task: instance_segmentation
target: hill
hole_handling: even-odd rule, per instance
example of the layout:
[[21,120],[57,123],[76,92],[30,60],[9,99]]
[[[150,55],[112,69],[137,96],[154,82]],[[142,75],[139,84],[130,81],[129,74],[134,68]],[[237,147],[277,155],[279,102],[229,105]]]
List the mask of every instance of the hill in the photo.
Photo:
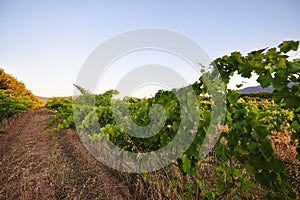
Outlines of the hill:
[[16,92],[21,95],[21,94],[26,96],[30,98],[33,102],[40,103],[39,99],[34,95],[33,95],[31,91],[26,89],[25,84],[19,81],[14,77],[4,72],[4,69],[0,68],[0,90],[11,90]]
[[268,88],[263,88],[260,86],[251,86],[253,87],[248,87],[240,90],[241,93],[243,94],[247,94],[257,92],[273,92],[273,90],[274,90],[272,86],[266,87]]
[[49,99],[51,99],[51,97],[45,97],[37,96],[37,97],[42,104],[46,104]]
[[29,110],[29,109],[39,107],[41,104],[40,100],[34,95],[33,95],[31,91],[26,89],[25,85],[12,76],[4,72],[4,70],[0,68],[0,124],[2,121],[2,119],[9,117],[17,113],[23,112]]
[[[271,86],[269,86],[265,88],[262,88],[259,84],[259,86],[248,87],[243,89],[240,89],[240,92],[243,94],[247,94],[257,92],[273,92],[274,90],[275,89]],[[293,83],[291,83],[287,86],[291,87],[295,84]]]

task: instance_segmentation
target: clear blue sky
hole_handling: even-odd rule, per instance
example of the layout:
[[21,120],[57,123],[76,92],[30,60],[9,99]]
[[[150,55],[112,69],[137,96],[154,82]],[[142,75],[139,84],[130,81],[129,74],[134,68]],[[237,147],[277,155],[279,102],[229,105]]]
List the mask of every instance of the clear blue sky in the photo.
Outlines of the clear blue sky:
[[300,40],[300,0],[248,0],[205,1],[153,0],[85,1],[71,0],[44,0],[38,1],[28,0],[24,1],[6,0],[0,0],[0,67],[25,83],[28,89],[32,90],[34,94],[41,96],[63,96],[72,95],[73,91],[72,83],[74,83],[81,66],[90,53],[104,41],[120,33],[134,29],[146,27],[159,27],[174,30],[184,34],[191,38],[203,47],[212,59],[237,50],[243,53],[269,46],[277,46],[281,41],[289,39]]

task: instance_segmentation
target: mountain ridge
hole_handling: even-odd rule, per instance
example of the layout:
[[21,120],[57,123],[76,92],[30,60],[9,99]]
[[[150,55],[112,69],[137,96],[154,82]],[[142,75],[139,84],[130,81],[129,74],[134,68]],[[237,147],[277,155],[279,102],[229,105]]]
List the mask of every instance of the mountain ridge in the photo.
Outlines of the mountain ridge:
[[[257,92],[268,92],[272,93],[274,90],[275,89],[271,86],[269,86],[265,88],[263,88],[259,85],[257,86],[253,86],[244,88],[239,90],[242,94],[247,94]],[[294,83],[289,83],[288,86],[291,87],[296,84]]]

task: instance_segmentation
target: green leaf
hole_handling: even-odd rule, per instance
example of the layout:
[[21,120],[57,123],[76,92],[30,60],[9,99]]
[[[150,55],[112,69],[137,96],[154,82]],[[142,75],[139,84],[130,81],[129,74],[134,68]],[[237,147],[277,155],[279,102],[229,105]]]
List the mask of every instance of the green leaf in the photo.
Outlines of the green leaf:
[[181,156],[182,163],[182,167],[184,172],[190,174],[191,172],[191,161],[187,156],[186,154],[185,154]]
[[267,130],[261,126],[257,126],[254,130],[253,129],[254,133],[255,138],[259,139],[257,140],[261,140],[265,139],[266,135],[267,137]]
[[277,63],[277,67],[280,69],[286,69],[287,68],[286,63],[286,59],[284,58],[280,58],[278,62]]
[[175,188],[177,186],[177,182],[178,178],[176,176],[175,178],[173,177],[171,181],[172,182],[172,186]]
[[271,168],[274,172],[281,173],[283,172],[285,168],[284,164],[281,160],[273,158],[269,163],[270,168]]
[[229,103],[234,104],[235,104],[240,96],[240,93],[237,91],[233,91],[229,93],[231,94],[228,95],[228,99]]
[[255,176],[255,178],[257,181],[259,183],[263,186],[268,187],[270,185],[269,181],[265,178],[263,173],[256,173]]
[[0,130],[0,134],[7,134],[9,132],[6,130]]
[[250,162],[246,162],[245,164],[245,168],[249,173],[254,174],[258,171],[257,169],[250,164],[248,163]]
[[248,149],[253,153],[255,153],[259,151],[259,145],[260,147],[259,143],[253,141],[252,140],[248,146]]
[[294,62],[290,64],[289,67],[290,71],[293,73],[295,73],[300,72],[300,63],[299,62],[295,63],[297,62]]
[[268,73],[264,75],[260,75],[258,79],[256,80],[260,83],[261,87],[265,88],[269,86],[273,79],[270,73]]
[[142,178],[145,182],[147,179],[147,173],[145,172],[143,173],[142,174]]
[[285,82],[284,84],[284,79],[280,77],[277,78],[276,76],[276,80],[275,78],[272,82],[272,86],[273,86],[275,90],[282,91],[286,86]]
[[240,88],[244,85],[242,84],[237,84],[236,87],[238,88]]
[[291,50],[297,51],[299,45],[299,41],[285,41],[281,43],[278,47],[279,47],[281,52],[286,53],[290,51]]
[[264,169],[268,168],[268,162],[262,155],[258,154],[253,154],[248,156],[248,160],[247,162],[252,165],[255,169],[260,170],[260,169]]
[[262,153],[267,160],[269,158],[273,155],[274,151],[270,143],[265,141],[266,142],[262,142],[260,148]]
[[288,96],[284,98],[287,106],[291,108],[295,108],[299,106],[300,98],[298,97],[296,97],[291,95],[289,96]]
[[277,173],[276,173],[272,171],[271,172],[263,171],[264,173],[264,177],[268,180],[270,181],[268,182],[276,182],[277,180]]
[[294,121],[293,123],[292,121],[291,127],[296,130],[300,128],[300,124],[296,121]]
[[240,75],[241,73],[242,77],[249,78],[251,77],[251,73],[253,69],[251,68],[252,67],[246,64],[241,64],[240,66],[239,64],[240,71]]

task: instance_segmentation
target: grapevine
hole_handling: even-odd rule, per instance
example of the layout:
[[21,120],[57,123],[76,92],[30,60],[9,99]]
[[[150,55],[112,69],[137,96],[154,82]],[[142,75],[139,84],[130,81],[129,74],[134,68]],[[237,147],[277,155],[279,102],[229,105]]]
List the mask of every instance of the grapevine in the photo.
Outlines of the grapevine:
[[[211,152],[215,158],[215,178],[216,182],[214,188],[207,187],[199,171],[199,164],[202,160],[198,155],[212,118],[211,108],[217,103],[204,96],[210,93],[202,76],[192,86],[198,96],[198,103],[201,114],[195,139],[189,148],[175,162],[181,173],[195,178],[197,185],[187,185],[185,194],[188,198],[201,192],[202,198],[211,199],[236,197],[241,198],[250,198],[253,187],[258,184],[265,189],[265,198],[274,199],[294,199],[298,194],[293,185],[289,184],[286,173],[286,163],[275,155],[271,140],[272,133],[282,131],[282,127],[292,135],[291,144],[296,146],[298,153],[295,163],[299,162],[299,149],[298,142],[300,138],[300,83],[300,58],[290,60],[288,55],[289,51],[297,51],[300,41],[284,41],[277,47],[258,50],[243,55],[239,52],[234,52],[230,55],[226,55],[213,61],[214,71],[206,76],[212,77],[216,76],[218,70],[225,84],[227,101],[226,106],[226,123],[214,128],[223,130],[219,141]],[[83,129],[94,143],[103,139],[99,132],[96,124],[91,123],[92,113],[96,113],[97,120],[105,137],[119,147],[131,152],[147,152],[156,150],[165,146],[173,139],[178,130],[181,118],[180,105],[173,92],[185,91],[183,87],[169,91],[160,90],[151,98],[140,99],[132,97],[127,97],[122,100],[112,98],[116,91],[111,90],[103,94],[91,94],[86,90],[78,86],[74,86],[81,91],[82,95],[73,100],[73,105],[78,118],[73,119],[72,111],[72,100],[52,100],[46,106],[57,111],[52,122],[47,127],[51,126],[59,118],[65,119],[55,130],[74,126],[74,121],[79,122],[79,129]],[[150,123],[149,111],[153,104],[161,104],[166,112],[165,125],[156,135],[142,139],[126,134],[126,120],[131,119],[139,126],[144,126]],[[270,86],[274,87],[274,93],[243,95],[239,91],[227,89],[227,85],[235,72],[248,79],[254,74],[258,76],[257,80],[263,88]],[[119,117],[123,119],[124,124],[118,124],[113,116],[112,105],[117,105],[119,110],[129,108],[130,112],[123,116],[121,111]],[[81,103],[87,101],[92,101],[96,108],[91,110]]]

